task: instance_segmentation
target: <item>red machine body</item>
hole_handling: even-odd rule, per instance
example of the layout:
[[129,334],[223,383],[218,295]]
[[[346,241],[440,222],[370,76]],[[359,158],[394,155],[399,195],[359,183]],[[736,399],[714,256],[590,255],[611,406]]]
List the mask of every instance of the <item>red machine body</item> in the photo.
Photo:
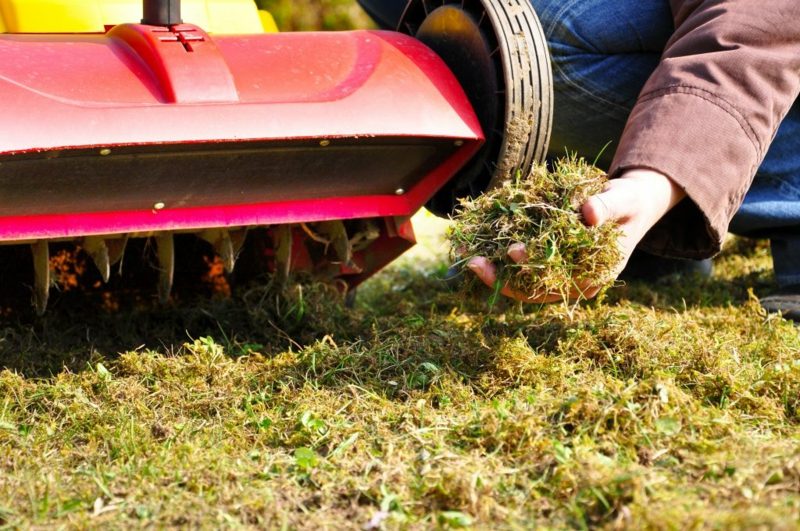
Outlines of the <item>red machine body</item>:
[[413,243],[413,233],[405,219],[419,209],[479,148],[484,140],[480,125],[462,88],[442,60],[418,40],[395,32],[369,31],[210,36],[196,26],[185,24],[167,27],[127,24],[111,28],[103,35],[0,35],[0,214],[0,243],[29,243],[46,240],[145,235],[166,231],[194,231],[368,218],[382,218],[381,236],[356,255],[357,269],[341,266],[355,284],[397,256]]

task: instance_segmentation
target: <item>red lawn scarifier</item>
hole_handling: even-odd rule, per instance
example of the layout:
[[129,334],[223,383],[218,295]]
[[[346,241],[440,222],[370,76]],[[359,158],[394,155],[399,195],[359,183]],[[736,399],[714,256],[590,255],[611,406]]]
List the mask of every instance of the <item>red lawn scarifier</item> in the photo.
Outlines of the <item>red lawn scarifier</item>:
[[551,113],[550,73],[546,47],[534,13],[526,0],[408,1],[396,31],[370,31],[213,35],[181,18],[179,0],[144,0],[144,22],[109,26],[102,33],[0,34],[0,244],[30,244],[34,257],[36,309],[44,313],[50,288],[49,241],[76,241],[93,259],[105,280],[123,254],[128,238],[154,237],[161,269],[160,298],[169,298],[174,266],[174,233],[192,233],[211,243],[230,271],[251,227],[269,226],[276,271],[305,270],[356,285],[414,245],[410,216],[425,204],[438,213],[448,213],[458,197],[483,191],[488,185],[543,158],[549,137]]

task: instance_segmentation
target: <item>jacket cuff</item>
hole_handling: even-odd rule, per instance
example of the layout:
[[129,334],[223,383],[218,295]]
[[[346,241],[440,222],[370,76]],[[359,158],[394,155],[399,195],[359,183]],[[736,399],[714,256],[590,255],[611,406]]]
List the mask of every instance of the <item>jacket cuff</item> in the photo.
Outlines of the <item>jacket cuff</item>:
[[643,168],[657,171],[667,176],[684,189],[688,197],[674,208],[651,229],[639,245],[643,250],[663,256],[697,259],[710,257],[719,252],[730,221],[740,206],[762,157],[754,136],[742,116],[727,102],[701,89],[678,86],[642,95],[629,118],[609,173],[613,179],[629,169]]

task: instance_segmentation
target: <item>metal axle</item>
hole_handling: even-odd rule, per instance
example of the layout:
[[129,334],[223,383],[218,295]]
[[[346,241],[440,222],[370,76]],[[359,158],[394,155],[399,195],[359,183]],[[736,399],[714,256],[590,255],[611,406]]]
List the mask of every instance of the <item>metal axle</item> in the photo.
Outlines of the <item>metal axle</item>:
[[144,16],[142,23],[147,25],[164,26],[169,26],[181,24],[180,0],[144,0],[143,10]]

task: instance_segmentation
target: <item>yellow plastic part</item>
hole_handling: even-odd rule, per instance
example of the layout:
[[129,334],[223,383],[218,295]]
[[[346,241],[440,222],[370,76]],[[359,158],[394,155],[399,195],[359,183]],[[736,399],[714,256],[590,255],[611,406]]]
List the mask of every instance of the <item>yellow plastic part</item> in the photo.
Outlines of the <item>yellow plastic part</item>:
[[260,10],[259,15],[262,23],[263,29],[265,33],[277,33],[279,30],[275,21],[274,17],[268,11]]
[[[103,33],[106,27],[122,23],[138,23],[142,16],[142,0],[0,0],[0,33]],[[251,34],[277,30],[273,18],[267,13],[259,12],[253,0],[182,0],[182,21],[199,26],[210,33],[225,34]]]

